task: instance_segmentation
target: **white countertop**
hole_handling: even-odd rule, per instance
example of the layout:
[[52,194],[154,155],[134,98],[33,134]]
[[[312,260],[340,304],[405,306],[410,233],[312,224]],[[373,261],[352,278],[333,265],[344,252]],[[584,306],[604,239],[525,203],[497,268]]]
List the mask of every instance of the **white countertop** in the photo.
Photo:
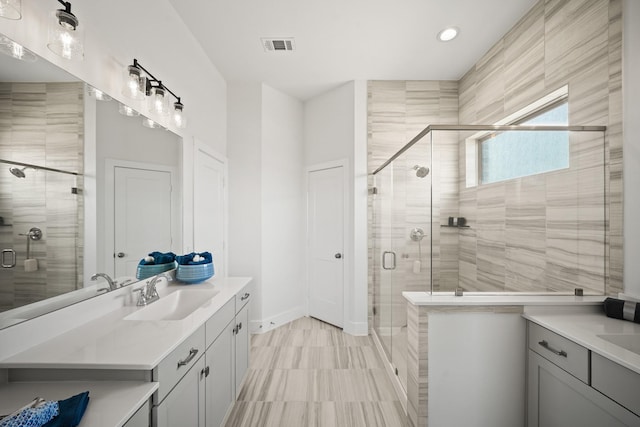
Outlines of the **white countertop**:
[[525,313],[523,317],[537,324],[569,339],[635,372],[640,374],[640,355],[602,339],[597,335],[612,334],[633,334],[640,335],[640,325],[629,321],[610,318],[603,313],[559,313],[555,312],[539,313]]
[[137,320],[125,320],[124,317],[142,308],[133,305],[121,307],[105,315],[81,325],[56,337],[0,361],[0,368],[54,368],[77,369],[128,369],[151,370],[167,355],[202,325],[221,307],[250,282],[250,278],[235,277],[231,278],[214,278],[204,283],[192,285],[172,284],[157,288],[161,298],[179,289],[215,289],[219,292],[190,315],[181,320],[165,321]]
[[462,296],[455,296],[451,292],[445,293],[437,293],[431,294],[427,292],[402,292],[404,298],[410,303],[417,306],[427,305],[430,306],[504,306],[511,305],[516,306],[520,305],[525,306],[547,306],[570,305],[601,305],[606,296],[587,296],[559,295],[536,295],[508,294],[500,293],[496,294],[486,293],[466,293]]
[[41,397],[47,400],[62,400],[89,390],[89,403],[79,427],[120,427],[134,414],[136,410],[148,400],[158,387],[157,382],[96,381],[94,382],[37,382],[0,384],[0,414],[7,414],[12,413],[30,402],[36,397]]

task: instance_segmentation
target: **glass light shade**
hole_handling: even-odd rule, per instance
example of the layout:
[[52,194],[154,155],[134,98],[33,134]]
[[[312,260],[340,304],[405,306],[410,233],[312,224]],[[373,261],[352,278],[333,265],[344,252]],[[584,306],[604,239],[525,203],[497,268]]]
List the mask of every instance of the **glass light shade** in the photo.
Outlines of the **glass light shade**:
[[21,19],[21,0],[0,0],[0,16],[9,19],[16,20]]
[[102,101],[111,101],[112,99],[110,96],[100,90],[95,88],[91,86],[89,86],[88,90],[90,95],[94,96],[97,100]]
[[146,87],[146,78],[142,74],[140,69],[133,65],[128,66],[124,76],[124,83],[122,91],[122,94],[131,99],[140,100],[144,99],[145,95]]
[[184,114],[184,108],[183,104],[179,102],[174,102],[174,109],[172,114],[172,118],[173,122],[177,128],[182,129],[186,128],[187,122],[186,118]]
[[139,116],[141,114],[135,110],[131,107],[124,104],[120,104],[119,107],[119,113],[126,116],[131,117]]
[[142,123],[145,127],[153,129],[159,128],[163,127],[157,123],[149,118],[143,117]]
[[167,91],[161,86],[156,87],[152,87],[148,99],[148,107],[151,112],[164,116],[168,116],[170,112],[169,107],[169,101]]
[[52,15],[49,26],[48,42],[47,47],[54,53],[63,58],[70,60],[83,60],[84,56],[83,44],[84,42],[84,34],[75,15],[68,13],[63,10],[55,10]]
[[34,53],[15,42],[3,35],[0,35],[0,52],[7,55],[20,60],[28,62],[32,62],[36,61],[37,57]]

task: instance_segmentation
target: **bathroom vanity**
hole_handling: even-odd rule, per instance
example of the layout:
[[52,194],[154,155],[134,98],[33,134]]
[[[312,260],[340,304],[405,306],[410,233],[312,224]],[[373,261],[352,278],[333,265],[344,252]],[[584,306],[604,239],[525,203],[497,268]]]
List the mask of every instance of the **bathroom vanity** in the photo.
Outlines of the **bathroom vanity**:
[[404,292],[404,296],[408,302],[407,413],[411,426],[471,425],[481,427],[552,426],[640,426],[640,399],[637,392],[640,388],[640,325],[606,317],[602,309],[603,296],[463,295],[432,295],[422,292]]
[[[0,384],[0,395],[15,395],[15,399],[10,402],[0,398],[0,412],[11,412],[27,402],[37,395],[49,399],[70,397],[72,390],[89,390],[91,399],[81,426],[159,426],[196,425],[221,426],[235,400],[249,363],[249,305],[251,298],[251,278],[215,278],[201,284],[187,286],[174,282],[158,281],[159,300],[144,307],[136,306],[134,292],[142,283],[118,290],[69,308],[69,316],[76,315],[82,304],[96,305],[96,300],[103,298],[108,311],[92,315],[87,311],[85,320],[73,327],[0,360],[0,370],[7,382]],[[0,337],[3,346],[9,345],[16,337]],[[19,402],[20,393],[29,396]],[[104,418],[103,412],[112,415]]]

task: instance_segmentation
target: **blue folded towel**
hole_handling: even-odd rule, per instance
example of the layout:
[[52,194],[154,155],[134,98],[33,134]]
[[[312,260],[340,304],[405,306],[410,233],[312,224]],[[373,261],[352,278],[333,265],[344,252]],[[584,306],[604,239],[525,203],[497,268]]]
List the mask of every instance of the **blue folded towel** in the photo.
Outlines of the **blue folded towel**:
[[[175,259],[180,265],[198,265],[212,263],[212,255],[210,252],[206,252],[198,253],[192,252],[192,253],[180,256],[176,256]],[[196,255],[200,256],[202,260],[196,261],[192,261]]]
[[139,263],[139,265],[151,265],[164,264],[169,263],[175,261],[176,255],[172,252],[163,253],[155,251],[147,255],[153,258],[153,261],[148,261],[144,257]]
[[74,427],[79,424],[86,410],[89,400],[89,391],[84,392],[64,400],[58,401],[59,409],[60,414],[47,423],[42,426],[45,427]]
[[59,414],[59,405],[57,401],[45,401],[42,399],[38,398],[28,406],[20,410],[16,413],[10,415],[0,420],[0,427],[41,427],[47,423]]

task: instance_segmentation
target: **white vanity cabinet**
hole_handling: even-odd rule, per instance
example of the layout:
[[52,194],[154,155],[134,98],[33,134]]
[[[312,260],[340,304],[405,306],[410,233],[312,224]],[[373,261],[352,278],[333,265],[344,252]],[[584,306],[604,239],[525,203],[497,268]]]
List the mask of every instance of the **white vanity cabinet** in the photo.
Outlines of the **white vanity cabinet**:
[[528,322],[528,395],[527,415],[528,427],[561,427],[576,426],[585,427],[640,426],[640,418],[591,386],[591,351],[567,339],[532,322]]

